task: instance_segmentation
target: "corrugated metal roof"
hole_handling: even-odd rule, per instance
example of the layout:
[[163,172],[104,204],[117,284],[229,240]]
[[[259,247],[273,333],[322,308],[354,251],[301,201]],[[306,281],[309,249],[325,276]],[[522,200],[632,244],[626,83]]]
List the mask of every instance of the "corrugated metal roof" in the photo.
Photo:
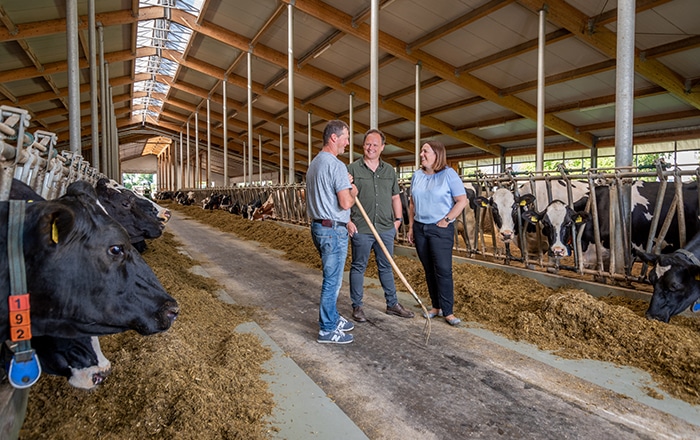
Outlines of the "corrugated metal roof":
[[[212,142],[219,151],[222,144],[222,81],[227,78],[229,123],[228,150],[240,154],[247,139],[247,52],[252,49],[253,110],[254,140],[263,135],[263,160],[278,167],[280,124],[287,135],[287,0],[140,0],[96,0],[97,19],[104,27],[104,44],[122,143],[122,158],[131,157],[152,136],[168,134],[177,140],[189,122],[193,136],[193,113],[198,112],[201,142],[206,142],[206,100],[210,99]],[[380,6],[379,127],[388,135],[387,160],[413,165],[416,62],[421,63],[421,137],[442,139],[451,157],[486,157],[497,151],[533,153],[535,142],[538,12],[541,0],[382,0]],[[609,49],[615,43],[617,1],[559,0],[548,2],[546,61],[547,152],[564,148],[614,145],[615,60]],[[323,121],[336,117],[347,119],[350,93],[354,93],[355,142],[359,144],[362,132],[369,127],[369,0],[294,0],[295,114],[298,170],[306,170],[307,114],[312,113],[314,152],[320,148]],[[635,43],[638,51],[635,80],[635,143],[665,139],[700,138],[700,10],[696,0],[637,0]],[[65,10],[54,0],[4,0],[0,6],[0,104],[26,108],[32,115],[32,127],[55,132],[64,144],[68,138]],[[80,0],[82,135],[87,157],[90,153],[89,74],[87,67],[87,1]],[[232,176],[240,170],[231,162]]]

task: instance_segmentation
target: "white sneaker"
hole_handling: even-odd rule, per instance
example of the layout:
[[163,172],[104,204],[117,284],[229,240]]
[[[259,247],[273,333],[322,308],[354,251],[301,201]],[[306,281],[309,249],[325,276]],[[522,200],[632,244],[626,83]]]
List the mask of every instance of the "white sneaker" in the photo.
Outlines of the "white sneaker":
[[346,334],[341,330],[337,329],[333,331],[319,331],[317,342],[320,343],[345,344],[353,342],[354,337],[350,334]]

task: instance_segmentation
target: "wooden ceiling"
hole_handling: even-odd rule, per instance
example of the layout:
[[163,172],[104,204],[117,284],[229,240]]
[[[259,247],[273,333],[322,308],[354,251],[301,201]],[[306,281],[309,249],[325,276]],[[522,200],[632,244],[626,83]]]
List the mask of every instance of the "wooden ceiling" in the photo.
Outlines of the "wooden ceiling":
[[[381,0],[379,18],[379,126],[387,135],[386,160],[413,166],[415,136],[416,78],[420,78],[421,138],[441,139],[452,159],[535,153],[536,140],[536,100],[538,12],[546,4],[545,101],[545,152],[615,145],[616,0]],[[288,135],[287,29],[289,0],[177,0],[96,0],[97,21],[104,29],[104,58],[108,64],[122,160],[141,155],[149,137],[168,136],[179,142],[189,123],[191,137],[195,137],[195,113],[201,145],[207,146],[207,99],[209,106],[211,144],[220,159],[223,142],[223,84],[226,80],[228,121],[227,148],[236,158],[242,155],[244,142],[248,142],[247,55],[251,51],[252,107],[254,158],[262,140],[262,159],[272,170],[279,166],[281,126],[283,133],[283,156],[287,165]],[[370,118],[370,0],[293,0],[295,169],[306,171],[309,117],[314,152],[319,151],[324,121],[334,118],[347,119],[352,98],[356,153]],[[700,8],[695,0],[636,0],[634,143],[700,138]],[[57,132],[60,144],[67,144],[69,133],[65,3],[57,0],[2,0],[0,10],[0,105],[20,107],[32,113],[31,128]],[[89,158],[91,148],[90,85],[88,64],[87,1],[81,0],[79,7],[82,147]],[[235,160],[228,175],[243,173]],[[221,162],[212,160],[212,171],[221,173]]]

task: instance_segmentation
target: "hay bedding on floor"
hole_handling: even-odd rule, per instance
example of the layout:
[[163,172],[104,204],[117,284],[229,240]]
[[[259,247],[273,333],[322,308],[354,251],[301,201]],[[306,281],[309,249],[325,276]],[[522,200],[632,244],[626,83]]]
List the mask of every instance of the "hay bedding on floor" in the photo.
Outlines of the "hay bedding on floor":
[[[531,279],[501,271],[468,264],[454,264],[455,295],[455,313],[471,325],[478,325],[497,332],[511,339],[528,342],[567,358],[607,361],[644,370],[670,395],[696,405],[700,403],[700,319],[679,316],[673,317],[670,324],[647,320],[644,316],[648,303],[624,298],[609,298],[597,299],[578,289],[550,289]],[[177,207],[181,213],[217,228],[286,252],[286,258],[320,268],[320,259],[311,241],[308,229],[292,227],[271,221],[252,222],[222,211],[205,211],[197,207]],[[418,261],[405,257],[396,257],[397,265],[426,306],[430,306],[422,268]],[[366,276],[376,277],[376,265],[371,260]],[[656,398],[664,398],[649,387],[648,394]],[[402,289],[403,284],[397,276],[397,288]],[[349,257],[345,269],[349,270]]]
[[112,440],[141,439],[267,439],[270,428],[265,419],[270,415],[274,405],[266,383],[259,378],[264,371],[261,365],[271,357],[271,352],[261,344],[256,336],[232,331],[238,324],[253,321],[254,309],[221,303],[215,293],[220,287],[213,280],[187,272],[194,262],[177,251],[178,244],[167,231],[164,236],[151,242],[144,256],[166,289],[180,304],[181,312],[173,327],[165,333],[146,337],[130,332],[100,338],[104,354],[112,363],[112,373],[98,389],[88,392],[70,387],[65,379],[44,375],[31,390],[27,415],[20,437],[24,440],[47,439],[55,440],[106,439]]

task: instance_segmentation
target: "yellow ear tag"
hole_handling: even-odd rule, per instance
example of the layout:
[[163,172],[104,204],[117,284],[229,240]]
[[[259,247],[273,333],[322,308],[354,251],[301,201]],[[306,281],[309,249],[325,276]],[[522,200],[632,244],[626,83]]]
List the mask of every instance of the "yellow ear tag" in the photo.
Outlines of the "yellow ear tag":
[[481,205],[482,207],[486,207],[488,206],[486,202],[482,201],[481,200]]
[[57,244],[58,242],[59,236],[57,227],[56,222],[53,222],[52,225],[52,241]]
[[538,221],[537,217],[533,216],[531,216],[530,221],[533,223],[537,223]]
[[527,205],[527,201],[525,200],[521,200],[519,204],[520,204],[521,207],[523,207]]
[[700,274],[699,274],[695,276],[695,280],[696,280],[700,281]]
[[575,219],[575,223],[582,223],[583,219],[582,220],[582,216],[578,215],[577,216]]

